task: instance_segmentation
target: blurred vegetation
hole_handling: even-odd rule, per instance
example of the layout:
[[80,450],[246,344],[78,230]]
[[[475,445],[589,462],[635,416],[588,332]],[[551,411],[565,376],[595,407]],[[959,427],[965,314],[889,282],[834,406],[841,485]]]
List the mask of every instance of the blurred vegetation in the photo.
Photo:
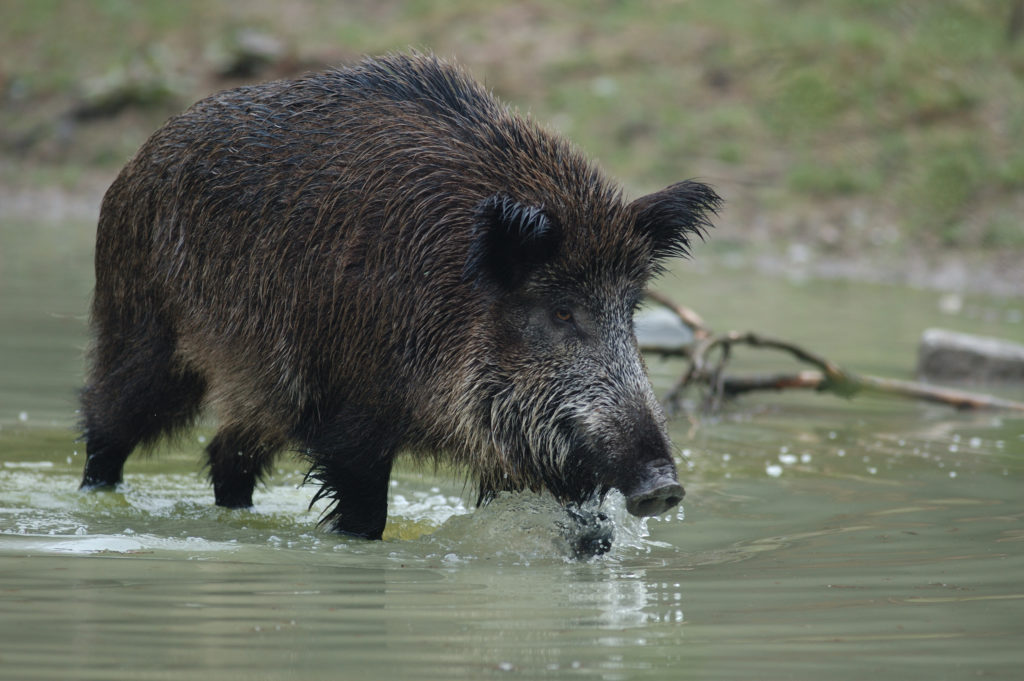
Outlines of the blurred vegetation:
[[163,120],[207,93],[246,82],[282,77],[411,46],[458,58],[506,100],[563,132],[637,193],[695,175],[716,185],[729,202],[723,221],[726,239],[797,239],[826,252],[965,247],[1024,250],[1024,43],[1021,0],[944,0],[896,2],[885,0],[634,1],[630,0],[401,2],[394,0],[251,2],[91,0],[0,0],[0,182],[59,182],[91,171],[112,175]]

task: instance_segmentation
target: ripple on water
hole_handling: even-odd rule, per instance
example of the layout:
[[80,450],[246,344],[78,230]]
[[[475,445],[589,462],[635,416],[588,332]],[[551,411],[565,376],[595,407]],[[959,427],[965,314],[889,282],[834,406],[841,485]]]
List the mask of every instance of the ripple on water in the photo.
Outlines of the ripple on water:
[[[130,473],[116,491],[85,493],[77,491],[77,477],[59,468],[15,465],[0,469],[0,497],[6,501],[0,511],[0,549],[64,553],[108,553],[183,552],[208,556],[237,551],[240,547],[377,553],[380,549],[359,541],[335,537],[316,527],[326,505],[321,503],[309,508],[310,489],[297,483],[270,485],[257,490],[252,510],[224,509],[214,506],[206,481],[198,473]],[[571,512],[548,495],[503,493],[482,508],[470,508],[462,497],[418,480],[399,480],[392,487],[384,546],[405,560],[442,557],[448,563],[497,558],[514,563],[591,558],[610,549],[612,558],[632,552],[646,552],[658,544],[648,539],[647,521],[628,515],[622,495],[612,491],[601,505],[594,503]]]

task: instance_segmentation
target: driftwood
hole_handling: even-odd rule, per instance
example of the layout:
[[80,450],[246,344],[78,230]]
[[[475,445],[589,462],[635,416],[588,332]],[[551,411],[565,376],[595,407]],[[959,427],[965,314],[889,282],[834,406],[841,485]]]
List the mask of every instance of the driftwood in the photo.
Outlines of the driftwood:
[[[940,403],[960,409],[994,409],[1024,412],[1024,403],[911,381],[884,378],[854,373],[819,355],[790,342],[753,333],[732,331],[722,334],[715,334],[696,312],[658,293],[646,291],[647,298],[671,311],[694,332],[694,341],[690,346],[668,347],[641,345],[641,351],[660,355],[682,357],[687,360],[687,368],[663,399],[665,407],[671,414],[683,411],[683,397],[690,388],[704,389],[703,412],[713,412],[719,409],[723,400],[745,393],[760,390],[810,389],[849,398],[858,393],[879,393]],[[735,345],[772,349],[788,353],[800,361],[815,366],[817,370],[804,370],[789,374],[762,375],[741,377],[726,375],[725,370]]]

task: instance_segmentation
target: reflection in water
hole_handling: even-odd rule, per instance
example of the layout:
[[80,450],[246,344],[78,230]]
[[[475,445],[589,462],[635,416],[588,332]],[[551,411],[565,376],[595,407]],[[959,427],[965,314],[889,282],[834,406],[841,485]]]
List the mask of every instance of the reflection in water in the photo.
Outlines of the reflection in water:
[[[396,538],[376,543],[340,539],[319,532],[299,472],[285,470],[257,495],[255,512],[213,508],[207,484],[193,469],[193,452],[140,461],[118,493],[81,494],[74,490],[80,466],[50,434],[0,429],[0,592],[4,610],[20,616],[1,620],[5,666],[53,679],[74,667],[82,678],[108,679],[187,678],[294,678],[296,669],[315,677],[345,668],[369,677],[489,678],[518,673],[524,677],[657,678],[682,668],[693,678],[770,678],[783,676],[857,678],[864,670],[841,663],[850,654],[878,661],[873,676],[903,679],[940,660],[997,675],[1017,668],[1023,606],[1018,575],[1024,573],[1024,507],[1018,489],[1024,463],[996,445],[1024,435],[1021,422],[977,423],[969,418],[928,432],[941,442],[878,420],[867,430],[825,428],[812,441],[793,436],[802,429],[779,417],[763,416],[757,423],[723,424],[698,432],[691,441],[686,516],[644,521],[627,516],[614,496],[607,507],[619,540],[609,555],[581,562],[567,560],[556,507],[542,497],[509,495],[482,509],[468,509],[453,484],[401,471],[393,490]],[[777,478],[764,473],[766,449],[785,469]],[[797,455],[795,461],[777,459],[782,445]],[[955,434],[963,446],[950,458]],[[865,473],[865,456],[879,473]]]

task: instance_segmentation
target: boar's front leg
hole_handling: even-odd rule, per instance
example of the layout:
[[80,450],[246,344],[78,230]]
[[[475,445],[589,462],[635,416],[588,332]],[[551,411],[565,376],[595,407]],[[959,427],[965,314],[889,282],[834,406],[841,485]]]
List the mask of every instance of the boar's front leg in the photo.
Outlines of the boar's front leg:
[[377,454],[375,462],[361,465],[336,459],[330,454],[319,456],[309,475],[322,484],[314,498],[314,502],[325,497],[332,499],[333,503],[321,522],[335,532],[345,535],[370,539],[380,539],[386,524],[387,512],[387,498],[392,461],[390,455],[381,460]]
[[320,483],[321,487],[314,496],[313,503],[323,498],[329,498],[334,502],[320,522],[333,531],[345,535],[370,539],[381,539],[386,522],[388,489],[393,459],[397,450],[395,432],[374,436],[373,428],[352,427],[352,421],[347,420],[341,427],[322,429],[316,438],[306,439],[306,455],[312,465],[307,477]]

